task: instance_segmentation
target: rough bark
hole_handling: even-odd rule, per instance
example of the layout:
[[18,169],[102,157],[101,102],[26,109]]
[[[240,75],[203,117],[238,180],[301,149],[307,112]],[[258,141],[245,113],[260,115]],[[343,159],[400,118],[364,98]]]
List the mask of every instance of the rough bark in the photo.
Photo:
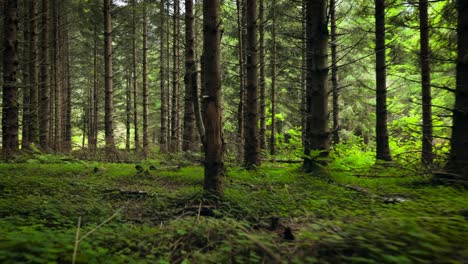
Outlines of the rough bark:
[[19,147],[18,140],[18,121],[19,109],[18,105],[17,68],[18,64],[17,51],[18,42],[17,38],[18,28],[18,19],[17,15],[18,4],[16,0],[4,0],[4,19],[3,72],[3,93],[2,104],[3,108],[2,115],[2,151],[5,158],[8,158],[17,152]]
[[258,132],[258,73],[257,36],[257,7],[256,0],[247,1],[247,41],[246,45],[247,59],[247,83],[246,90],[247,92],[246,109],[244,153],[244,166],[249,169],[252,169],[260,165],[259,135]]
[[99,107],[98,100],[98,75],[97,70],[98,64],[97,60],[98,52],[98,44],[97,29],[95,24],[94,29],[94,39],[93,62],[93,87],[92,92],[90,95],[91,98],[90,107],[88,137],[88,146],[91,151],[95,151],[97,149],[98,119],[98,105]]
[[261,151],[266,149],[266,94],[265,71],[265,19],[264,13],[265,11],[264,0],[259,0],[259,15],[258,19],[259,23],[259,61],[260,59],[259,68],[259,75],[260,97],[260,114],[259,112],[260,119],[260,123],[259,142]]
[[194,135],[195,113],[195,108],[194,103],[198,95],[197,78],[197,72],[195,60],[194,45],[193,20],[193,0],[185,0],[185,76],[185,89],[184,112],[184,126],[182,150],[185,151],[195,151],[196,143]]
[[127,75],[126,82],[126,123],[125,121],[126,127],[126,128],[125,148],[127,152],[130,151],[131,125],[131,112],[132,108],[131,87],[131,75],[130,70]]
[[135,149],[137,152],[140,148],[140,141],[138,119],[138,83],[137,60],[137,49],[136,44],[137,32],[136,27],[137,23],[136,4],[136,0],[132,0],[132,58],[133,80],[133,111],[134,133],[134,139]]
[[148,49],[148,43],[147,45],[148,34],[147,30],[148,24],[148,18],[146,12],[146,5],[147,4],[143,3],[143,59],[142,72],[143,84],[143,141],[143,153],[145,157],[148,155],[149,147],[149,142],[148,127],[149,129],[148,120],[149,111],[148,104],[148,99],[149,95],[148,86],[148,55],[147,57]]
[[468,43],[468,16],[465,15],[468,13],[468,2],[463,0],[457,0],[458,20],[457,33],[458,55],[456,69],[457,74],[456,81],[455,104],[453,112],[453,122],[451,146],[450,158],[447,169],[451,172],[463,175],[466,180],[468,177],[468,73],[468,46],[465,44]]
[[160,64],[160,100],[161,104],[160,113],[161,118],[160,127],[160,135],[159,140],[160,148],[163,152],[167,151],[167,107],[166,100],[167,102],[166,96],[167,98],[166,91],[166,78],[165,59],[166,49],[165,45],[166,43],[165,36],[166,38],[165,27],[165,1],[161,0],[160,3]]
[[105,139],[106,151],[110,154],[114,154],[115,152],[114,132],[113,117],[114,106],[113,103],[113,82],[112,59],[112,31],[111,12],[112,0],[104,0],[104,49],[105,79]]
[[338,78],[337,55],[337,29],[336,20],[337,22],[336,15],[336,0],[330,0],[330,6],[331,40],[331,55],[332,59],[331,68],[332,92],[333,126],[333,133],[332,131],[333,139],[333,143],[337,145],[340,141],[339,132],[340,125],[339,124],[339,110],[340,112],[339,103],[339,89]]
[[422,140],[422,161],[427,164],[431,164],[434,159],[432,142],[433,140],[432,111],[431,105],[432,105],[431,91],[430,56],[429,38],[428,15],[428,0],[419,0],[419,10],[420,32],[420,56],[421,70],[422,92],[422,115],[423,119],[422,130],[423,137]]
[[54,147],[55,151],[60,152],[62,151],[63,143],[63,130],[62,132],[63,124],[63,95],[62,97],[63,85],[62,78],[63,76],[62,71],[63,67],[62,60],[62,35],[61,22],[62,18],[61,11],[61,1],[54,0],[53,19],[53,26],[55,38],[54,41],[54,78],[55,82],[54,86],[55,90],[54,94],[55,98],[54,103],[55,103],[55,107],[54,129],[55,133],[54,140]]
[[224,144],[222,134],[221,85],[220,58],[220,44],[221,40],[220,17],[220,0],[203,0],[204,47],[203,49],[204,65],[203,69],[204,75],[204,108],[204,123],[206,131],[205,150],[205,171],[204,188],[207,193],[218,197],[222,197],[222,179],[225,174],[223,155]]
[[38,1],[34,0],[30,0],[30,12],[31,16],[30,27],[31,40],[30,49],[30,71],[29,78],[30,76],[29,97],[29,123],[23,124],[29,126],[28,130],[29,134],[28,139],[30,143],[39,143],[39,137],[38,133],[39,129],[38,124],[39,117],[38,116],[38,98],[39,78],[38,47],[39,41],[39,37],[37,28],[38,10]]
[[[66,152],[70,152],[72,149],[72,133],[71,114],[71,110],[72,104],[71,99],[72,95],[71,74],[70,67],[71,69],[70,58],[70,48],[69,31],[65,28],[64,33],[65,56],[64,61],[65,59],[65,68],[66,74],[64,77],[64,81],[66,84],[65,96],[64,115],[64,145],[63,150]],[[67,16],[65,12],[65,22],[67,25],[69,21]]]
[[236,0],[237,12],[238,39],[239,65],[239,100],[237,112],[237,142],[238,159],[240,160],[243,156],[243,144],[242,144],[244,137],[244,111],[245,89],[245,75],[244,52],[244,25],[243,21],[245,16],[243,11],[244,1]]
[[271,89],[270,93],[271,109],[271,122],[270,131],[271,129],[270,138],[270,155],[276,155],[276,69],[277,65],[276,58],[277,55],[276,48],[276,0],[272,0],[272,30],[271,35],[272,33],[271,46]]
[[39,91],[40,95],[39,108],[39,140],[40,146],[42,150],[48,150],[49,146],[49,135],[50,113],[50,82],[49,78],[50,74],[49,66],[50,62],[49,53],[49,0],[43,0],[41,8],[41,26],[42,30],[40,39],[41,45],[39,57],[40,57],[40,86]]
[[29,149],[30,145],[30,140],[29,123],[31,122],[30,117],[31,102],[30,95],[30,89],[33,84],[30,77],[31,71],[30,67],[34,66],[30,62],[32,53],[30,48],[31,42],[31,26],[30,26],[34,13],[30,11],[30,1],[24,1],[23,4],[24,13],[23,26],[23,59],[22,76],[23,74],[22,83],[23,98],[22,103],[22,132],[21,149]]
[[179,131],[179,92],[179,41],[179,33],[180,29],[179,24],[179,17],[180,13],[179,8],[179,0],[174,0],[174,4],[173,9],[174,9],[173,20],[173,52],[172,57],[173,61],[172,82],[171,112],[171,142],[170,146],[171,148],[171,152],[175,152],[179,151],[180,144]]
[[376,28],[375,26],[376,45],[375,49],[376,57],[376,145],[377,143],[376,156],[377,160],[388,161],[392,160],[389,147],[389,140],[387,122],[387,104],[386,99],[387,99],[386,76],[386,55],[385,32],[385,0],[375,0],[375,20]]
[[327,0],[308,0],[306,9],[307,31],[307,71],[306,112],[307,122],[305,144],[305,150],[304,169],[309,172],[316,170],[324,163],[323,158],[327,158],[329,151],[328,112],[328,66],[327,57],[328,45],[327,4]]

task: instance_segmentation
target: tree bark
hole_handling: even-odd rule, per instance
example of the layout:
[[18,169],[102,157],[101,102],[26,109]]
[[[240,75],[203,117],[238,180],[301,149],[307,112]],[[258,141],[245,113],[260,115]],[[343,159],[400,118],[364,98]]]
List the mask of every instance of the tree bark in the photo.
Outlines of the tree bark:
[[32,52],[30,46],[32,45],[31,40],[31,27],[30,25],[33,18],[34,13],[30,11],[30,7],[31,1],[23,1],[24,16],[23,23],[23,33],[24,37],[23,42],[23,64],[22,71],[23,75],[22,82],[23,97],[22,106],[22,132],[21,149],[29,149],[30,145],[30,135],[29,128],[31,109],[30,89],[33,84],[30,77],[31,71],[30,67],[33,67],[30,62],[32,56]]
[[170,146],[171,148],[171,152],[175,152],[179,151],[180,144],[179,131],[179,101],[179,63],[179,17],[180,13],[179,8],[179,0],[174,0],[174,4],[173,8],[174,12],[173,17],[173,58],[172,56],[173,62],[172,82],[171,115],[171,142]]
[[49,150],[49,135],[50,113],[50,82],[49,78],[50,74],[49,43],[49,0],[43,0],[42,3],[41,14],[42,12],[41,22],[41,26],[42,30],[41,35],[41,47],[39,57],[40,55],[40,87],[39,94],[40,92],[39,111],[39,136],[40,146],[42,150]]
[[386,56],[385,33],[385,0],[375,0],[375,20],[376,26],[375,30],[376,40],[376,46],[375,50],[376,54],[376,124],[376,141],[377,145],[376,156],[377,160],[388,161],[392,160],[389,147],[389,140],[387,124],[387,105],[386,100],[387,96],[386,79]]
[[[72,133],[71,114],[72,108],[71,110],[72,104],[71,99],[72,95],[71,74],[70,67],[71,69],[70,58],[70,48],[69,31],[65,28],[64,33],[65,56],[64,54],[66,76],[64,77],[64,81],[66,84],[65,104],[64,109],[65,113],[64,114],[64,146],[63,150],[66,152],[70,152],[72,149]],[[65,23],[68,25],[69,22],[68,17],[65,12]]]
[[194,103],[198,95],[197,78],[197,72],[195,60],[194,45],[193,20],[193,0],[185,0],[185,76],[185,91],[184,114],[184,126],[182,150],[185,151],[194,151],[196,146],[194,134],[195,112],[195,107]]
[[243,156],[243,150],[244,128],[244,112],[245,90],[245,75],[244,52],[244,34],[244,22],[245,13],[243,12],[244,8],[244,1],[240,0],[236,0],[237,10],[238,41],[239,63],[239,100],[237,112],[237,142],[238,140],[237,146],[238,158],[240,161]]
[[463,0],[457,0],[458,20],[457,33],[458,55],[456,69],[457,76],[456,79],[455,106],[453,113],[453,122],[451,148],[450,157],[447,169],[451,172],[463,175],[465,179],[468,179],[468,73],[468,46],[465,44],[468,43],[468,18],[466,15],[468,12],[468,2]]
[[111,14],[112,0],[104,0],[104,39],[105,57],[104,61],[105,65],[105,137],[106,151],[110,154],[115,154],[114,130],[113,119],[113,113],[114,109],[113,100],[113,85],[112,56],[112,29]]
[[432,164],[434,156],[432,143],[433,139],[432,112],[431,106],[432,104],[431,92],[430,57],[429,36],[428,15],[428,0],[419,0],[419,9],[420,31],[420,49],[421,76],[422,84],[422,113],[423,119],[422,132],[423,136],[422,141],[422,161],[426,164]]
[[260,165],[258,123],[258,73],[257,42],[257,5],[256,0],[249,0],[247,3],[247,41],[246,45],[247,57],[247,90],[245,130],[244,160],[244,164],[247,169],[254,169],[255,167]]
[[17,53],[18,39],[17,41],[18,21],[17,13],[18,11],[18,4],[16,0],[4,0],[4,29],[3,74],[3,92],[2,131],[2,149],[4,157],[8,158],[15,154],[18,150],[18,118],[19,112],[18,101],[17,70],[18,62]]
[[90,107],[88,137],[88,146],[91,151],[95,151],[97,149],[98,121],[98,108],[99,104],[98,103],[98,75],[97,70],[98,64],[97,60],[98,52],[98,43],[97,28],[95,24],[94,29],[94,39],[93,62],[93,87],[92,92],[90,95],[91,98]]
[[137,52],[136,43],[137,33],[136,29],[137,21],[136,23],[137,18],[136,9],[136,0],[132,0],[132,56],[133,78],[133,111],[134,133],[134,137],[135,151],[138,151],[140,148],[138,117],[138,82],[137,61]]
[[220,61],[220,44],[221,40],[220,17],[220,0],[203,0],[203,7],[204,41],[203,55],[204,59],[204,90],[207,94],[204,94],[205,105],[204,114],[204,123],[206,131],[205,150],[205,171],[204,188],[206,192],[217,197],[223,196],[222,185],[222,178],[225,174],[225,170],[223,156],[224,144],[222,134],[221,82]]
[[333,133],[332,131],[333,139],[333,143],[337,145],[340,141],[339,132],[340,128],[339,121],[339,110],[340,112],[339,103],[339,89],[338,78],[337,55],[337,29],[336,20],[337,22],[336,15],[336,0],[330,0],[330,6],[331,38],[331,51],[332,63],[331,67],[332,93],[333,117]]
[[260,96],[260,127],[259,138],[260,142],[259,142],[261,151],[266,149],[266,94],[265,71],[265,27],[264,29],[265,22],[265,18],[264,13],[265,9],[264,4],[264,0],[259,0],[259,15],[258,19],[259,23],[259,58],[260,62],[259,65],[259,74]]
[[147,29],[148,25],[148,18],[146,12],[146,3],[143,2],[143,63],[142,67],[143,89],[143,144],[143,151],[144,157],[147,157],[149,149],[149,144],[148,127],[149,129],[148,120],[149,111],[148,106],[148,99],[149,95],[148,86],[148,75],[147,71],[148,63],[148,57],[147,55],[148,51],[148,47],[147,43],[148,35]]
[[38,99],[39,77],[38,48],[39,38],[37,27],[37,20],[39,16],[38,11],[38,1],[34,0],[30,0],[30,8],[29,10],[31,15],[30,28],[31,39],[30,50],[30,71],[29,78],[30,76],[29,103],[29,123],[25,124],[30,127],[28,129],[29,134],[28,139],[30,143],[39,143],[39,137],[38,133],[39,129],[38,124],[39,126],[38,119],[39,121],[38,112]]
[[62,137],[63,119],[62,106],[63,108],[63,95],[62,97],[63,85],[62,78],[63,76],[62,71],[63,67],[62,60],[62,42],[61,44],[62,37],[61,26],[62,28],[61,17],[61,5],[61,1],[54,0],[54,7],[53,11],[54,15],[53,20],[54,21],[53,26],[55,34],[54,47],[55,52],[54,55],[54,74],[55,86],[54,84],[55,92],[55,108],[54,129],[55,133],[54,140],[54,147],[55,151],[60,152],[62,151],[63,143]]
[[271,46],[271,89],[270,93],[271,107],[271,124],[270,128],[271,132],[270,137],[270,155],[276,155],[276,68],[277,64],[276,59],[277,54],[276,49],[276,0],[272,0],[272,30],[271,35],[272,33]]
[[[306,110],[307,124],[305,144],[304,148],[305,150],[304,168],[308,173],[318,169],[324,162],[324,158],[328,157],[329,149],[328,114],[328,66],[327,57],[328,45],[327,4],[327,0],[308,0],[306,9],[307,31],[307,73]],[[320,153],[313,153],[316,151]]]
[[131,87],[131,74],[129,69],[126,80],[126,131],[126,133],[125,148],[128,153],[130,151],[131,125],[131,112],[132,108]]
[[161,104],[160,113],[161,118],[160,127],[160,135],[159,142],[161,151],[163,152],[167,151],[167,107],[166,100],[167,102],[166,96],[167,98],[166,91],[166,79],[165,58],[166,50],[165,43],[166,45],[165,35],[166,37],[165,28],[165,0],[161,0],[160,5],[160,50],[160,100]]

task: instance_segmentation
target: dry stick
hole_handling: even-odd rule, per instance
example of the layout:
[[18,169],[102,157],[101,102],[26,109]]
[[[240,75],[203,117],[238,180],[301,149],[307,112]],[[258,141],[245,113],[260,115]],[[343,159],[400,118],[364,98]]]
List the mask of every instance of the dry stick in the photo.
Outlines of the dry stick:
[[198,210],[197,219],[197,223],[199,223],[200,215],[201,213],[202,203],[201,200],[199,206]]
[[79,241],[80,230],[81,222],[81,215],[78,220],[77,229],[75,239],[74,251],[73,253],[72,264],[75,264],[76,260],[77,253],[78,249]]
[[96,231],[101,227],[110,221],[114,218],[122,211],[124,207],[122,207],[116,211],[113,215],[97,226],[93,229],[88,232],[80,238],[78,242],[80,242],[85,238]]

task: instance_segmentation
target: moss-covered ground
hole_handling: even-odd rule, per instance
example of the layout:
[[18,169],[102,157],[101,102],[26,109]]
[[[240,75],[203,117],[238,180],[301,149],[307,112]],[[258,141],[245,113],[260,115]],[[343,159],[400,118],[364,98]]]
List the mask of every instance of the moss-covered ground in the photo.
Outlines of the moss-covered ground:
[[217,206],[204,200],[202,194],[203,168],[199,166],[177,167],[148,162],[140,163],[137,171],[134,164],[113,164],[73,161],[59,161],[46,164],[39,162],[0,164],[0,263],[72,263],[74,255],[76,263],[362,263],[465,263],[468,259],[468,198],[466,190],[461,187],[432,184],[429,177],[424,174],[398,168],[347,169],[338,165],[330,170],[328,177],[302,173],[298,165],[267,163],[255,172],[249,172],[233,166],[228,169],[228,176],[224,179],[225,197]]

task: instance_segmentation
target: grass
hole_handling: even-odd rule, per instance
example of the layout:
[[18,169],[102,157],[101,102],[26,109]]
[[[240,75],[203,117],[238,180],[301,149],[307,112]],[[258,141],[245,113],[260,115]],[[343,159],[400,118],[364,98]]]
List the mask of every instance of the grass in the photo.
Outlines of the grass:
[[[71,263],[78,220],[81,216],[80,234],[83,235],[110,220],[80,242],[75,263],[315,263],[462,263],[468,259],[468,226],[466,220],[468,201],[466,191],[461,187],[431,185],[428,178],[405,170],[363,166],[351,169],[332,164],[329,178],[303,174],[296,165],[265,164],[255,172],[249,172],[237,167],[229,168],[225,182],[225,198],[217,207],[202,198],[203,169],[199,167],[172,167],[149,162],[142,163],[144,171],[139,173],[133,164],[113,164],[92,162],[66,161],[58,159],[51,163],[42,161],[0,165],[0,263]],[[293,240],[283,238],[288,230],[292,230]],[[114,219],[108,219],[121,209]],[[386,198],[402,198],[396,201]],[[152,164],[157,170],[149,169]]]

